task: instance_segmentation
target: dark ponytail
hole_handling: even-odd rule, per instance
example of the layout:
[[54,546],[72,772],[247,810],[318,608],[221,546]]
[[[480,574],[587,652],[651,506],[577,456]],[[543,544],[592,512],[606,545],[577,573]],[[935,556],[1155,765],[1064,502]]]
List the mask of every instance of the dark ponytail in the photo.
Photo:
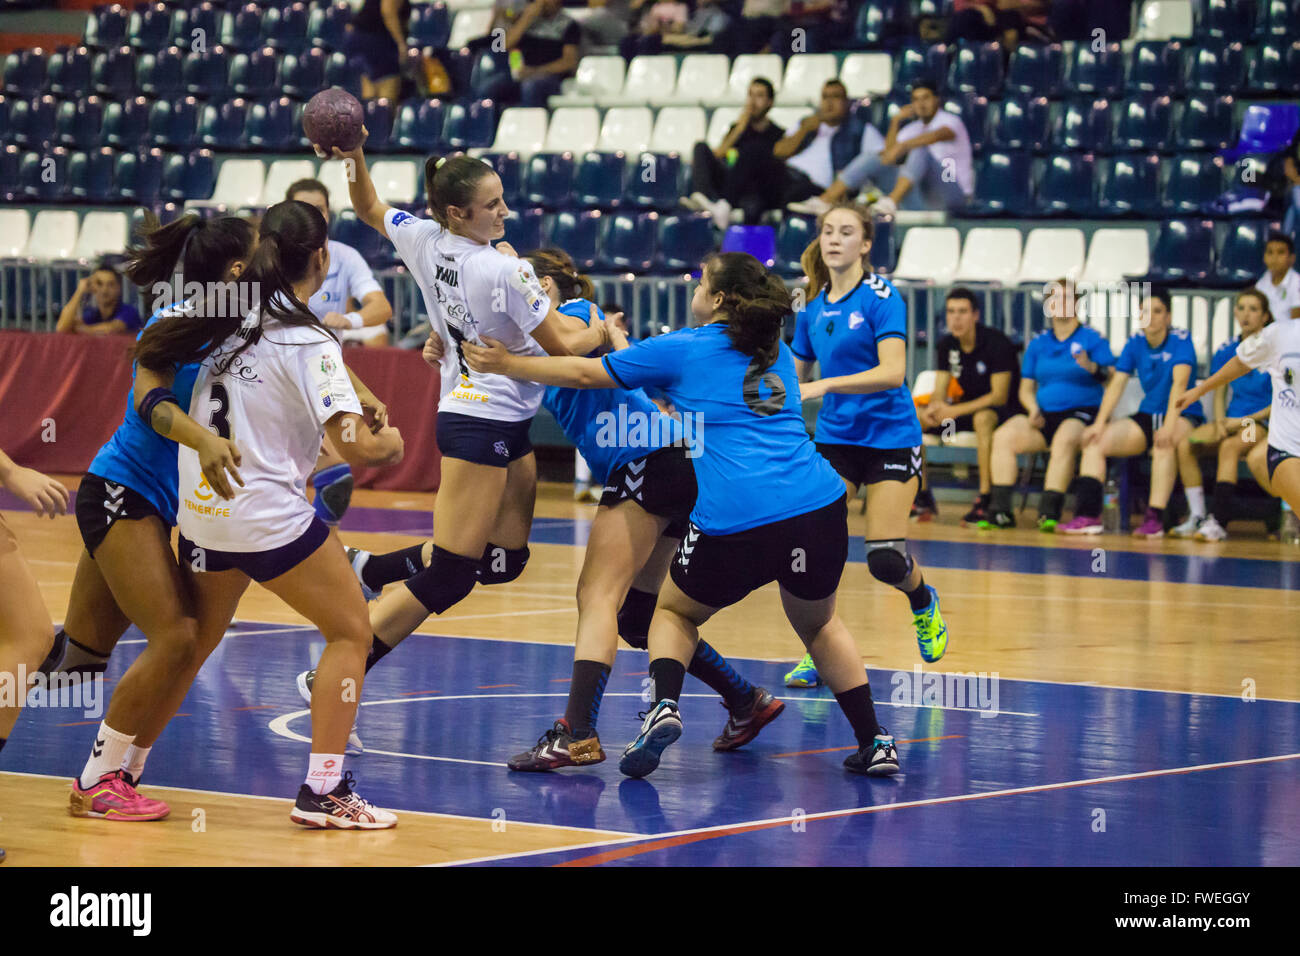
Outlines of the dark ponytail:
[[594,294],[594,289],[590,278],[578,272],[576,266],[567,252],[558,248],[544,248],[528,254],[524,257],[533,267],[538,278],[550,277],[555,284],[559,293],[564,301],[579,298],[591,300]]
[[[237,283],[233,283],[235,294],[222,297],[215,307],[193,313],[171,316],[148,327],[136,345],[135,358],[143,367],[158,370],[199,362],[213,354],[230,337],[238,332],[244,340],[234,351],[222,355],[215,368],[223,373],[243,351],[258,339],[267,317],[289,326],[316,326],[325,336],[335,337],[293,293],[293,285],[307,274],[313,254],[325,246],[328,236],[325,221],[317,209],[300,201],[284,201],[269,208],[261,221],[258,248]],[[245,326],[245,318],[256,305],[256,322]]]
[[425,180],[428,209],[433,218],[444,228],[449,228],[448,206],[467,207],[472,203],[475,191],[480,180],[496,172],[488,163],[465,154],[455,154],[447,157],[429,156],[425,164]]
[[723,300],[714,313],[724,325],[733,348],[760,361],[762,369],[776,362],[785,319],[792,311],[791,296],[783,281],[764,267],[757,259],[747,253],[729,252],[714,255],[707,260],[704,267],[710,293],[723,295]]
[[139,244],[128,247],[124,272],[131,281],[143,289],[153,289],[161,284],[170,284],[177,271],[181,272],[185,282],[207,284],[221,281],[230,262],[249,257],[254,243],[254,230],[249,221],[236,217],[222,217],[205,220],[194,214],[187,214],[164,226],[154,213],[146,209],[143,224],[138,234]]

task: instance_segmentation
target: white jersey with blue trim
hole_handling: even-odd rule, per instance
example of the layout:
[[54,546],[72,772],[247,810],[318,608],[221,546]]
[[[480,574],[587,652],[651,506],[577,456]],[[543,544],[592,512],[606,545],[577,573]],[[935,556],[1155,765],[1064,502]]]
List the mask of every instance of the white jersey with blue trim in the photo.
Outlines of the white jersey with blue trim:
[[461,355],[460,344],[466,340],[481,345],[486,337],[500,341],[512,354],[545,356],[546,352],[529,334],[545,319],[552,305],[529,262],[499,253],[493,247],[452,234],[436,222],[391,209],[385,216],[385,228],[399,255],[421,289],[431,325],[447,345],[441,364],[441,396],[438,410],[506,422],[525,421],[537,413],[546,387],[501,376],[472,371]]
[[[369,266],[359,252],[350,246],[332,239],[328,241],[329,263],[328,273],[320,289],[305,303],[315,316],[322,321],[328,313],[334,312],[347,314],[349,301],[355,299],[359,304],[366,295],[382,289]],[[345,341],[365,340],[380,333],[384,327],[376,326],[368,328],[342,330],[339,337]]]
[[1237,357],[1250,368],[1266,370],[1272,379],[1272,400],[1268,426],[1268,445],[1300,458],[1300,401],[1297,397],[1297,388],[1300,384],[1300,321],[1295,322],[1283,320],[1273,322],[1241,342],[1237,349]]

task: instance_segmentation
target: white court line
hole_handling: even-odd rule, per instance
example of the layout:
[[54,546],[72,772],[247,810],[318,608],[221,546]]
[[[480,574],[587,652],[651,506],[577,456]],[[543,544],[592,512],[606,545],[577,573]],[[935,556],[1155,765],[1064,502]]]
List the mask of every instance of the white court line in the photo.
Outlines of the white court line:
[[624,837],[577,846],[528,851],[426,865],[438,867],[458,866],[605,847],[657,841],[684,836],[742,830],[749,827],[774,826],[801,821],[836,818],[902,809],[964,802],[999,797],[1020,795],[1091,786],[1202,771],[1300,759],[1300,753],[1288,754],[1117,775],[999,790],[860,807],[689,829],[632,837]]

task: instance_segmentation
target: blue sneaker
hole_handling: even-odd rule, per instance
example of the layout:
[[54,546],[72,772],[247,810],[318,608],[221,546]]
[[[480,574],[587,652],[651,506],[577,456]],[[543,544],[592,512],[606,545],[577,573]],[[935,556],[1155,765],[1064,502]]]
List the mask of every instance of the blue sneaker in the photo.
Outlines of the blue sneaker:
[[807,688],[820,686],[821,682],[810,654],[806,654],[803,658],[784,678],[785,686],[793,688]]
[[682,726],[676,702],[666,699],[660,701],[647,713],[638,714],[644,719],[640,733],[626,748],[620,761],[619,768],[624,775],[640,779],[657,768],[663,751],[681,735]]
[[927,585],[932,600],[926,609],[914,613],[914,621],[920,653],[924,661],[931,663],[938,661],[946,651],[948,640],[948,629],[941,615],[938,595],[934,587]]

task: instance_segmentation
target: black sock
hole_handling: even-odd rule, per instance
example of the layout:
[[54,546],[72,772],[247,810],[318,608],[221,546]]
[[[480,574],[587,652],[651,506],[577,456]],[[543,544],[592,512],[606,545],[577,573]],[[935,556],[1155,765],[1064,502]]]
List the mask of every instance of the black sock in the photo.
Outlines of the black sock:
[[1149,506],[1148,509],[1155,518],[1160,521],[1163,526],[1164,521],[1165,508],[1158,508]]
[[875,712],[869,684],[865,684],[835,696],[845,715],[853,729],[860,747],[870,746],[877,734],[881,732]]
[[575,739],[583,740],[594,736],[601,702],[611,668],[601,662],[586,660],[574,660],[571,683],[565,718]]
[[991,490],[988,508],[989,512],[999,512],[1010,513],[1012,509],[1013,486],[994,485]]
[[366,586],[375,590],[381,590],[387,584],[406,580],[426,567],[422,559],[423,544],[383,554],[372,554],[367,560],[361,572],[361,577]]
[[365,668],[365,672],[368,673],[376,663],[394,649],[382,642],[376,635],[372,635],[372,645],[367,656]]
[[1103,486],[1101,481],[1095,478],[1084,476],[1077,478],[1076,487],[1076,505],[1075,512],[1076,516],[1085,516],[1091,518],[1099,518],[1101,514],[1103,495]]
[[695,654],[688,668],[689,673],[706,684],[722,696],[729,709],[736,710],[748,706],[752,700],[754,692],[754,686],[735,671],[726,659],[706,642],[700,639],[697,643]]
[[984,507],[987,510],[990,501],[991,495],[990,493],[979,493],[975,501],[976,506]]
[[1063,507],[1064,497],[1063,492],[1045,490],[1040,497],[1039,513],[1040,519],[1049,519],[1059,521]]
[[670,658],[659,658],[650,662],[649,669],[649,674],[653,682],[655,702],[666,699],[679,702],[686,672],[686,668],[679,662]]
[[1215,518],[1219,525],[1225,528],[1231,519],[1231,515],[1233,499],[1236,490],[1235,483],[1224,481],[1217,481],[1212,494],[1210,508],[1210,515]]
[[7,738],[0,737],[0,751],[3,751],[6,741],[7,743]]
[[917,613],[926,609],[932,601],[932,597],[922,575],[920,575],[915,589],[903,592],[907,595],[913,613]]

